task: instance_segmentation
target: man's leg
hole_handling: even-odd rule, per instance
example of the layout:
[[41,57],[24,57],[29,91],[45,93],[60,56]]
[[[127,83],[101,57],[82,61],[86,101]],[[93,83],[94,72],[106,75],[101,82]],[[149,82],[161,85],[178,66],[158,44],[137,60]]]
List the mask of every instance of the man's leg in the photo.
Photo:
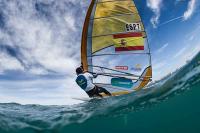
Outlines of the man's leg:
[[86,92],[90,98],[93,97],[94,93],[93,95],[93,90],[89,90],[91,91]]
[[102,97],[100,98],[104,97],[100,94],[98,94],[102,92],[99,92],[99,90],[97,86],[95,86],[95,93],[93,93],[97,96]]
[[98,89],[95,85],[95,88],[87,92],[87,94],[88,94],[90,98],[95,97],[103,97],[103,96],[99,94]]
[[102,97],[100,98],[104,97],[98,93],[93,96]]
[[98,93],[102,93],[103,92],[107,95],[111,96],[112,94],[104,88],[97,86],[96,86],[98,90]]

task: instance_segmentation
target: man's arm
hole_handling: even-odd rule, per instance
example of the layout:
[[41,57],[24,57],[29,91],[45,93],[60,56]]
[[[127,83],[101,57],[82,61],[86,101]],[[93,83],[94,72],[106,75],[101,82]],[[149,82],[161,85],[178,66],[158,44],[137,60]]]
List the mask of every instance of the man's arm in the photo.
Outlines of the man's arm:
[[97,78],[98,74],[96,73],[90,73],[88,72],[89,77],[92,78]]
[[96,78],[97,78],[98,74],[97,73],[93,73],[93,77]]

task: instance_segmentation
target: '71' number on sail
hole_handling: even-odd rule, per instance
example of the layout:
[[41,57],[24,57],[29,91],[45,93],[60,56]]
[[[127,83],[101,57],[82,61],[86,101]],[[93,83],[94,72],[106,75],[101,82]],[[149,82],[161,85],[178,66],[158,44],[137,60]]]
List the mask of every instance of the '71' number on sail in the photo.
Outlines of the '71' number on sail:
[[142,31],[141,24],[139,23],[128,23],[130,24],[126,24],[126,31],[129,32],[134,31],[132,32]]

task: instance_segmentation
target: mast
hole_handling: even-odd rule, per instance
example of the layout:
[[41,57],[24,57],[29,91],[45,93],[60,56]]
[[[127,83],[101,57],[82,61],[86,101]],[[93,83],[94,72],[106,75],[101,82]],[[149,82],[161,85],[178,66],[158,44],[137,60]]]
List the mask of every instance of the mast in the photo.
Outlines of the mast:
[[83,66],[84,71],[88,71],[87,55],[87,37],[89,24],[90,18],[95,2],[95,0],[92,0],[88,10],[86,16],[82,32],[81,48],[81,62]]

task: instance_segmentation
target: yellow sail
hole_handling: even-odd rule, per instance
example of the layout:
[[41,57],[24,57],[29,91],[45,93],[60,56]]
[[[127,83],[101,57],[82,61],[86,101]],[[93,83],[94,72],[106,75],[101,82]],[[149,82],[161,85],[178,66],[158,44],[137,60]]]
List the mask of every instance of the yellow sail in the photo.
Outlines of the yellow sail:
[[99,74],[98,78],[94,80],[94,83],[99,85],[105,87],[115,94],[122,94],[131,92],[134,90],[139,90],[149,83],[152,76],[151,62],[151,58],[149,46],[147,39],[146,33],[140,16],[136,6],[133,0],[92,0],[86,16],[82,36],[82,44],[81,57],[84,69],[85,70],[91,72],[97,73]]

